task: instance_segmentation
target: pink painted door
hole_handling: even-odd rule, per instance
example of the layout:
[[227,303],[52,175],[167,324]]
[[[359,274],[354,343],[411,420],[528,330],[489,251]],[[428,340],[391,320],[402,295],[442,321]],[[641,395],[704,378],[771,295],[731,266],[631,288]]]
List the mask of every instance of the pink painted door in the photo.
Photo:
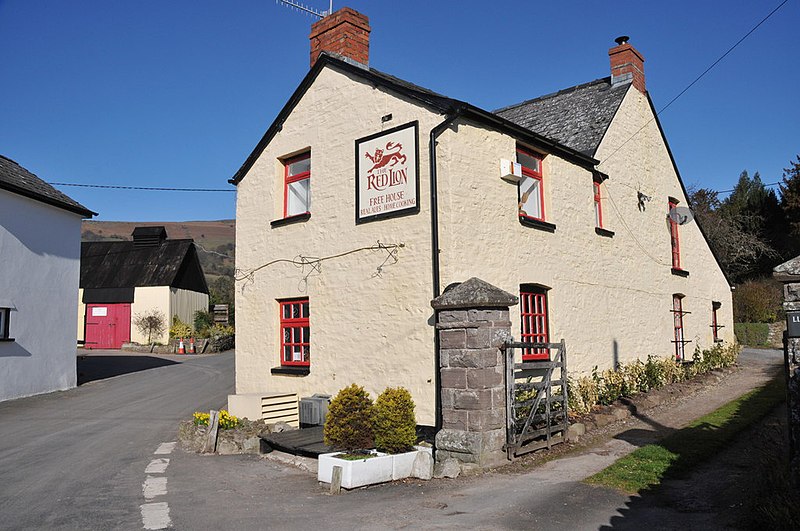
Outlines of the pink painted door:
[[121,303],[119,304],[88,304],[86,308],[86,318],[85,349],[119,349],[124,342],[130,341],[131,312],[130,303]]

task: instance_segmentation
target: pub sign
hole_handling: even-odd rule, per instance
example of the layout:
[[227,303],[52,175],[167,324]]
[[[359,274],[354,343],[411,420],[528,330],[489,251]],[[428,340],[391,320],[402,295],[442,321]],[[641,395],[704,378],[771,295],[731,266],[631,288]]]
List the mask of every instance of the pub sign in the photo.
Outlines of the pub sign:
[[800,311],[786,311],[787,327],[787,334],[789,338],[800,338]]
[[363,223],[411,213],[419,212],[418,129],[418,121],[409,123],[356,140],[356,223]]

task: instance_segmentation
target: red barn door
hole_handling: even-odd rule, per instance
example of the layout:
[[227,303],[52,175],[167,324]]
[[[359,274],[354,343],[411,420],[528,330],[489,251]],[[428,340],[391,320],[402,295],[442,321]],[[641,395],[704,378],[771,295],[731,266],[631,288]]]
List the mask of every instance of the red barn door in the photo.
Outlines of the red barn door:
[[88,304],[86,308],[86,318],[85,349],[119,349],[124,342],[130,341],[131,307],[130,303],[120,303],[118,304]]

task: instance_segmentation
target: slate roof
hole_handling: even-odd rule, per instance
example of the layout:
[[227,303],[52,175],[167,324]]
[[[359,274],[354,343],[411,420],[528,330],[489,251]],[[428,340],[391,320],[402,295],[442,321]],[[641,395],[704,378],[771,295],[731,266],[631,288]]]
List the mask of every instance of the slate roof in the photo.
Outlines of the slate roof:
[[589,156],[593,157],[605,133],[630,86],[630,82],[623,83],[612,88],[610,76],[534,99],[526,101],[494,111],[498,115],[523,127],[559,142]]
[[0,188],[65,210],[79,214],[86,218],[90,218],[96,214],[50,185],[9,158],[0,155]]
[[101,241],[81,242],[81,256],[80,287],[86,289],[128,288],[147,286],[167,286],[208,293],[208,289],[193,241],[189,239],[166,240],[159,245],[147,246],[136,246],[133,241]]

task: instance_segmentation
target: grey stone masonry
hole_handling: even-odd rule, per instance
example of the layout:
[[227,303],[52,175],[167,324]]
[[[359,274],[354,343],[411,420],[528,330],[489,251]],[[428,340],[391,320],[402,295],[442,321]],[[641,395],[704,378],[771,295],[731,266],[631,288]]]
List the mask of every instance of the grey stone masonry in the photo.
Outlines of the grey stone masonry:
[[472,467],[491,467],[508,460],[504,447],[506,440],[505,370],[503,353],[499,348],[510,336],[509,307],[518,303],[517,297],[474,277],[466,282],[453,286],[431,303],[437,314],[437,329],[439,344],[442,428],[436,435],[436,460],[438,468],[453,459]]

